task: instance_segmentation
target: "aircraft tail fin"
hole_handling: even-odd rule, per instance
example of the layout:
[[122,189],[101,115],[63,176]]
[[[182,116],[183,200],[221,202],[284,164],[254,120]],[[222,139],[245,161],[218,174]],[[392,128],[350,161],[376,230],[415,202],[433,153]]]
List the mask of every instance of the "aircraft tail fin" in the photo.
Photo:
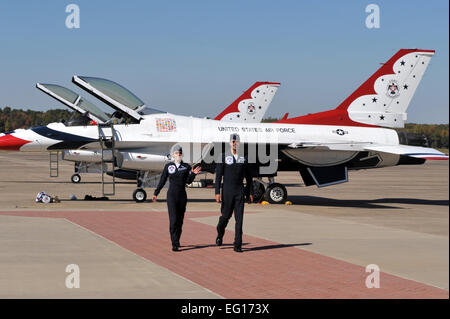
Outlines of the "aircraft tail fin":
[[435,52],[434,50],[407,49],[401,49],[390,59],[385,63],[367,80],[338,106],[336,109],[278,121],[283,123],[332,125],[358,126],[377,127],[375,126],[392,127],[403,127],[407,117],[406,111],[413,96],[431,59]]
[[336,108],[347,110],[350,119],[356,122],[380,126],[395,127],[403,127],[407,117],[406,111],[414,94],[431,59],[434,54],[435,50],[401,49],[387,62],[380,67],[377,71],[353,93]]
[[275,82],[256,82],[237,99],[226,108],[217,116],[216,115],[215,120],[238,122],[253,123],[261,122],[280,84]]

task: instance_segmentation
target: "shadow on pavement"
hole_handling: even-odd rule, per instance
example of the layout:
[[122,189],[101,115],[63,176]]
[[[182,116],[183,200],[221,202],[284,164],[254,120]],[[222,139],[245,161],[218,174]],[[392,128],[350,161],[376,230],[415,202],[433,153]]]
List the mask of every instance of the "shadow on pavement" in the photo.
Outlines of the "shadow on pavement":
[[362,208],[371,208],[404,209],[403,207],[388,205],[382,205],[385,204],[400,204],[419,205],[442,206],[449,206],[449,200],[431,200],[408,198],[386,198],[366,200],[343,200],[330,198],[310,196],[290,196],[289,199],[294,205],[317,206]]
[[[180,251],[184,251],[189,250],[206,248],[213,247],[220,247],[214,244],[206,244],[204,245],[181,245],[180,248],[181,248]],[[221,247],[225,246],[225,247],[229,248],[233,248],[233,244],[223,244]],[[243,243],[242,246],[247,245],[249,244],[247,243]],[[221,249],[223,249],[222,247]],[[230,247],[227,247],[228,246]]]
[[[248,248],[243,247],[243,252],[250,251],[266,250],[271,249],[275,249],[292,247],[299,246],[305,246],[312,245],[312,243],[301,243],[297,244],[277,244],[261,246],[254,247]],[[229,247],[224,247],[220,249],[232,249],[233,247],[233,245],[228,244],[223,246],[231,246]],[[248,243],[247,243],[246,243],[241,246],[248,245]]]

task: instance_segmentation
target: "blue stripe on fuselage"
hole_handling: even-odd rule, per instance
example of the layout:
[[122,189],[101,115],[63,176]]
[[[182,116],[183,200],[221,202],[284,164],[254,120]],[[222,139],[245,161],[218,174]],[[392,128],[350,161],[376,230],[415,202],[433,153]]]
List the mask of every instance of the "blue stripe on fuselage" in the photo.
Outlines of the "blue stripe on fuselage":
[[60,140],[61,142],[50,146],[47,148],[48,150],[55,149],[65,149],[78,148],[83,145],[93,142],[97,141],[97,139],[87,138],[89,137],[80,136],[55,130],[51,129],[46,126],[41,126],[39,127],[31,128],[31,130],[40,135],[48,138],[56,140]]

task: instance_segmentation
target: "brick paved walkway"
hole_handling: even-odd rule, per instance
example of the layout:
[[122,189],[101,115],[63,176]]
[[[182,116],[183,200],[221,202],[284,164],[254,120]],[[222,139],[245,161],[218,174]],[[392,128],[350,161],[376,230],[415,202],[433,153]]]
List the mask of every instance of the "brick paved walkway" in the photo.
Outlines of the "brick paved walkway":
[[244,253],[235,253],[232,248],[233,232],[227,231],[224,240],[225,245],[219,248],[214,245],[216,234],[215,228],[189,219],[204,216],[218,215],[218,213],[186,213],[181,242],[181,252],[172,252],[169,237],[167,212],[114,212],[94,211],[66,212],[30,211],[18,212],[0,212],[1,215],[40,217],[65,218],[125,248],[226,298],[449,298],[449,293],[445,290],[384,273],[380,275],[381,289],[369,289],[364,285],[367,274],[363,267],[297,248],[310,243],[299,243],[294,247],[250,236],[244,235]]

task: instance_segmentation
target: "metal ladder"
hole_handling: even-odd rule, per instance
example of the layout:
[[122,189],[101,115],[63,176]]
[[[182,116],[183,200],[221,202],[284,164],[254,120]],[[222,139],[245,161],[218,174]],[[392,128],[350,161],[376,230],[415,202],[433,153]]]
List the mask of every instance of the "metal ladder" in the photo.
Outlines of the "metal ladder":
[[55,152],[50,152],[49,155],[49,171],[50,177],[58,177],[59,175],[59,152],[57,151]]
[[[101,148],[101,176],[102,192],[103,196],[115,196],[115,170],[116,166],[115,149],[115,131],[113,123],[104,123],[102,124],[98,124],[99,141]],[[112,181],[105,181],[105,175],[108,170],[108,164],[111,164],[112,177]],[[111,158],[105,159],[105,151],[111,151]],[[105,185],[111,185],[110,191],[107,193]]]

